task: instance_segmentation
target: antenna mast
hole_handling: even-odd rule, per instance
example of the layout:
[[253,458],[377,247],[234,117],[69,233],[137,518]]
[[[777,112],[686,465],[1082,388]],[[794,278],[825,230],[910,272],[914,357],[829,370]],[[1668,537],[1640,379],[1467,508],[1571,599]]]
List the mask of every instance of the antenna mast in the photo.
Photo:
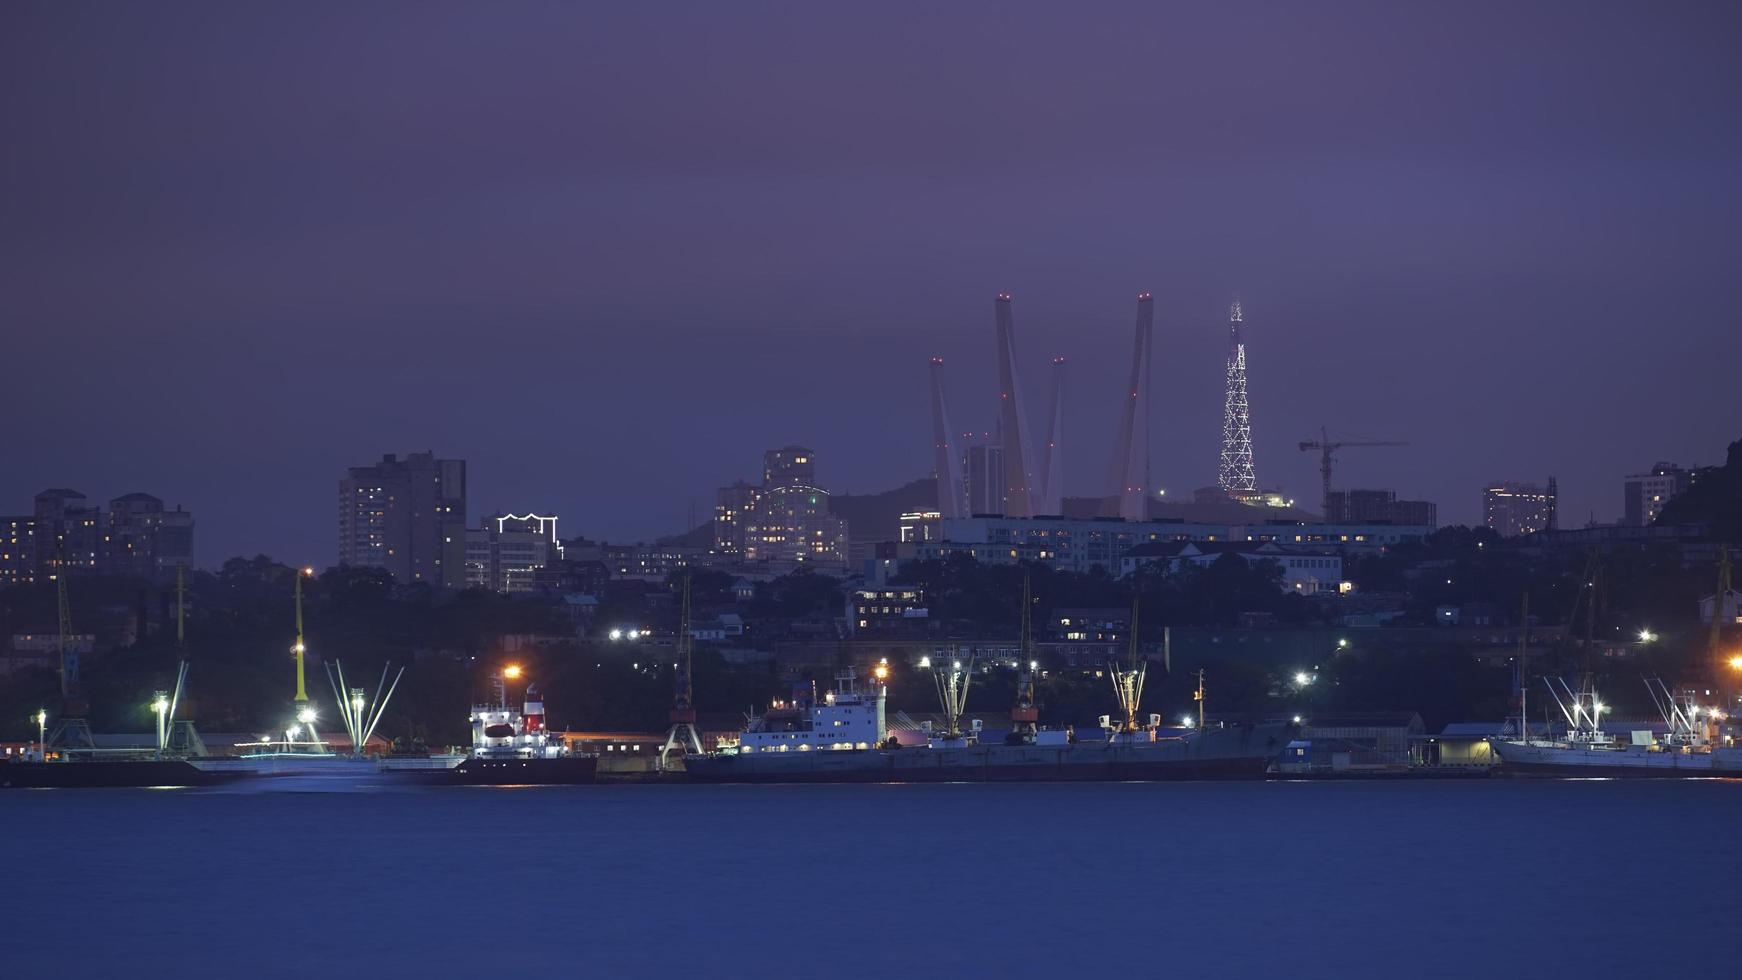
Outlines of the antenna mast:
[[1231,304],[1229,312],[1229,348],[1227,357],[1224,417],[1218,483],[1224,494],[1234,498],[1257,491],[1253,461],[1245,345],[1241,334],[1243,315],[1240,301],[1236,298]]

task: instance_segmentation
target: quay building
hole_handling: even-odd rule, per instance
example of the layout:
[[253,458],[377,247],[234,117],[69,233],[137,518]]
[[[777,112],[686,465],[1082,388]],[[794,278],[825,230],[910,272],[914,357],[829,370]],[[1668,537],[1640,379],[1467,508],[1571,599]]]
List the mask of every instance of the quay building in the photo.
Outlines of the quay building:
[[[1303,573],[1290,579],[1304,582],[1300,591],[1316,591],[1340,580],[1342,552],[1376,553],[1426,536],[1435,528],[1426,524],[1359,523],[1321,524],[1292,521],[1260,521],[1249,523],[1200,523],[1177,520],[1128,521],[1119,518],[1015,517],[981,515],[964,518],[945,518],[933,511],[902,515],[898,552],[903,559],[940,560],[964,554],[984,563],[1011,564],[1033,561],[1080,574],[1098,568],[1114,576],[1131,573],[1147,560],[1206,564],[1229,550],[1251,560],[1266,558]],[[1193,544],[1190,554],[1155,546]],[[1310,578],[1320,583],[1309,590],[1303,585]]]

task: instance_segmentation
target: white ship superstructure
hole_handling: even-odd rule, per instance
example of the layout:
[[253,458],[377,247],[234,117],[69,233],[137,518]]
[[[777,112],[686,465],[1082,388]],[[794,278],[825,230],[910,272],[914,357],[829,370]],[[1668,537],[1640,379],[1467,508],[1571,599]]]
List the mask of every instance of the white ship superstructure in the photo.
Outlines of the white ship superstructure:
[[470,715],[472,734],[472,757],[480,759],[535,759],[558,758],[567,754],[564,742],[550,738],[545,722],[544,704],[534,685],[528,685],[525,701],[519,710],[508,706],[499,681],[499,699],[497,704],[473,706]]
[[[887,738],[885,706],[887,690],[880,682],[869,691],[861,691],[852,670],[837,675],[837,688],[818,699],[814,683],[795,688],[791,701],[776,701],[765,714],[750,719],[735,748],[738,753],[865,750],[881,746]],[[734,746],[721,746],[730,752]]]

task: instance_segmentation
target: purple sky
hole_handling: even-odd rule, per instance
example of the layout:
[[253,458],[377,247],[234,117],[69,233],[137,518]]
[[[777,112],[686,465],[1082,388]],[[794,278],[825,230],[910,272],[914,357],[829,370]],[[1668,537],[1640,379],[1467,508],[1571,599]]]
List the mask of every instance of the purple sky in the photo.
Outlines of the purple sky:
[[1444,522],[1476,521],[1483,480],[1560,478],[1566,523],[1619,516],[1621,477],[1659,459],[1715,463],[1742,426],[1735,370],[1742,201],[1742,8],[1726,3],[1105,5],[934,5],[276,4],[92,5],[44,2],[0,6],[0,321],[6,329],[0,512],[27,512],[35,490],[65,484],[100,499],[141,488],[198,511],[202,563],[255,550],[318,563],[335,555],[335,484],[346,466],[425,447],[470,461],[471,511],[555,509],[568,532],[631,538],[672,531],[721,484],[757,474],[761,448],[800,441],[819,451],[825,487],[872,492],[930,472],[926,360],[946,356],[958,423],[988,427],[993,414],[993,294],[1013,292],[1027,399],[1040,427],[1047,356],[1068,355],[1067,493],[1101,492],[1137,292],[1158,297],[1154,471],[1181,494],[1215,479],[1224,305],[1238,291],[1246,306],[1259,481],[1316,503],[1316,459],[1294,448],[1317,428],[1414,444],[1346,452],[1337,481],[1436,499]]

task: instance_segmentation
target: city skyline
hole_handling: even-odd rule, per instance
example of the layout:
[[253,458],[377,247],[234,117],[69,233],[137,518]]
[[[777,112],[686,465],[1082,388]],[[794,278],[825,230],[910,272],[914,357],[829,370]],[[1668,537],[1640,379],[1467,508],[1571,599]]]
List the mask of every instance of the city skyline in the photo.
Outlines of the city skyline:
[[[1584,19],[1550,6],[1509,12],[1506,30],[1444,10],[1026,12],[993,26],[969,10],[928,11],[920,34],[841,10],[666,19],[651,11],[548,11],[516,25],[512,57],[487,43],[503,29],[482,11],[428,10],[413,40],[371,11],[230,11],[221,45],[186,11],[111,11],[104,31],[53,7],[8,12],[0,52],[40,84],[5,87],[0,108],[35,138],[1,165],[0,293],[17,363],[70,366],[16,372],[0,403],[14,427],[0,498],[26,502],[44,487],[77,487],[98,500],[144,488],[199,513],[198,563],[259,551],[301,561],[334,554],[330,505],[336,473],[382,453],[427,449],[469,461],[473,514],[536,504],[576,533],[642,540],[677,531],[767,446],[799,442],[830,459],[830,486],[852,494],[883,490],[932,471],[924,364],[935,355],[952,365],[950,417],[963,430],[988,428],[995,407],[987,297],[1014,295],[1031,433],[1042,433],[1048,359],[1070,358],[1065,496],[1100,493],[1129,341],[1131,297],[1156,295],[1152,477],[1173,495],[1214,483],[1219,446],[1228,297],[1244,302],[1259,482],[1315,501],[1315,459],[1294,446],[1317,431],[1411,442],[1411,447],[1338,457],[1337,484],[1437,502],[1443,523],[1478,524],[1485,481],[1559,479],[1563,526],[1621,518],[1620,481],[1659,460],[1718,463],[1742,403],[1715,352],[1735,326],[1726,234],[1738,207],[1739,137],[1705,120],[1733,114],[1740,69],[1724,51],[1736,15],[1717,8]],[[691,67],[724,45],[742,54],[701,83]],[[444,55],[475,45],[479,72],[454,78]],[[833,39],[822,48],[784,43],[797,32]]]

